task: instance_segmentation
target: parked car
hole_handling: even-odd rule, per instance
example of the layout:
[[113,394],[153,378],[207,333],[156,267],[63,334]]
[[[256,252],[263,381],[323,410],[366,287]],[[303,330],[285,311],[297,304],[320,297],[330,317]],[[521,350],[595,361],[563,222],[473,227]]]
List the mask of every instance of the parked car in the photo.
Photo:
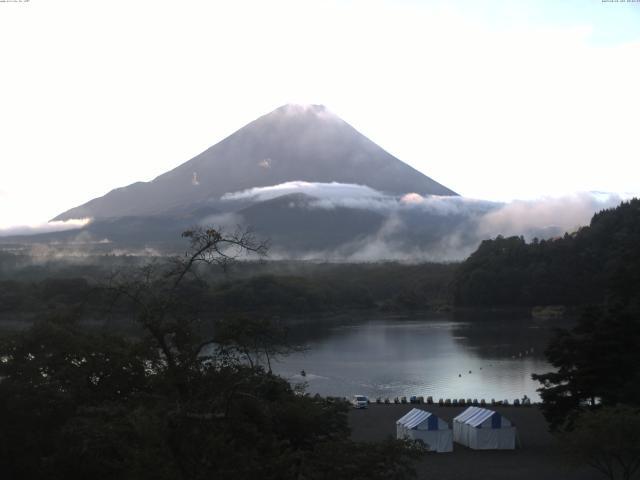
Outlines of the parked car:
[[355,409],[356,408],[366,408],[368,407],[369,401],[368,397],[361,395],[354,395],[353,398],[352,403]]

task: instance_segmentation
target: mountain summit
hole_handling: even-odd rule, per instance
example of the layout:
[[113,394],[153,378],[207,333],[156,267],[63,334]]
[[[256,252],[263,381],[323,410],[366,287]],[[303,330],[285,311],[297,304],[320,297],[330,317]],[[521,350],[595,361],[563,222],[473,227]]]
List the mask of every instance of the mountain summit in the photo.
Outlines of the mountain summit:
[[365,185],[382,192],[397,195],[413,192],[423,194],[452,195],[456,194],[388,153],[323,106],[317,105],[285,105],[257,119],[192,159],[148,182],[140,182],[113,190],[105,195],[60,214],[53,220],[64,220],[89,217],[100,219],[134,216],[161,215],[170,212],[188,212],[212,202],[216,202],[226,193],[298,180],[313,182],[335,182]]

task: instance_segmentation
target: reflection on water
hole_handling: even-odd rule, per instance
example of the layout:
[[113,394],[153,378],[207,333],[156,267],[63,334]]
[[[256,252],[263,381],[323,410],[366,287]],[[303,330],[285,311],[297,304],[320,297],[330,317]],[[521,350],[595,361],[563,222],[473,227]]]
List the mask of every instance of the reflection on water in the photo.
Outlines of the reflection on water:
[[[307,350],[282,359],[274,366],[274,371],[294,383],[307,382],[307,391],[324,395],[349,396],[357,393],[367,395],[373,398],[418,395],[448,398],[509,399],[520,398],[525,394],[533,400],[539,399],[536,389],[540,385],[531,379],[531,374],[545,372],[551,368],[544,359],[543,351],[552,333],[549,324],[520,319],[454,318],[450,314],[426,317],[382,317],[334,321],[312,329],[307,326],[293,329],[293,340],[306,345]],[[303,370],[307,373],[304,377],[299,373]]]

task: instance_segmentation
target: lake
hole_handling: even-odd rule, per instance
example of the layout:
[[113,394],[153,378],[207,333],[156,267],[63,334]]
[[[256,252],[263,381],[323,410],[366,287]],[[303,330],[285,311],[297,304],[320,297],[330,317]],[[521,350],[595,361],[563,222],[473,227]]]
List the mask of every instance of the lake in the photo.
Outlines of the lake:
[[[306,347],[306,351],[281,358],[274,366],[274,372],[294,383],[306,382],[308,393],[335,396],[368,395],[370,399],[414,395],[432,396],[436,402],[439,398],[480,398],[512,401],[526,395],[534,401],[540,400],[536,390],[540,384],[531,379],[531,373],[542,373],[552,370],[542,354],[558,323],[502,315],[498,318],[483,313],[466,315],[440,314],[401,316],[368,315],[354,317],[342,316],[309,325],[299,325],[291,329],[291,341]],[[303,369],[307,376],[300,375]]]

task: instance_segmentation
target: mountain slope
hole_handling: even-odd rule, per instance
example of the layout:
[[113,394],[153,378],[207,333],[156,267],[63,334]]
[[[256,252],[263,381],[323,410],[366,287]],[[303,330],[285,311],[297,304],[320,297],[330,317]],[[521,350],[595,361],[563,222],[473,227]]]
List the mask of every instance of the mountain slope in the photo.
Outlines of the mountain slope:
[[304,194],[289,194],[254,204],[237,212],[258,236],[268,238],[276,250],[299,253],[328,250],[336,248],[343,244],[362,239],[377,232],[384,222],[385,218],[382,214],[370,210],[353,208],[337,207],[332,209],[310,208],[314,198]]
[[448,189],[389,154],[322,106],[285,105],[247,125],[191,160],[149,182],[140,182],[121,188],[60,214],[54,220],[92,217],[96,219],[129,216],[161,215],[166,212],[188,212],[196,205],[201,206],[218,200],[223,194],[255,187],[273,185],[295,180],[315,182],[336,182],[366,185],[382,192],[400,195],[410,192],[440,195],[457,195]]

